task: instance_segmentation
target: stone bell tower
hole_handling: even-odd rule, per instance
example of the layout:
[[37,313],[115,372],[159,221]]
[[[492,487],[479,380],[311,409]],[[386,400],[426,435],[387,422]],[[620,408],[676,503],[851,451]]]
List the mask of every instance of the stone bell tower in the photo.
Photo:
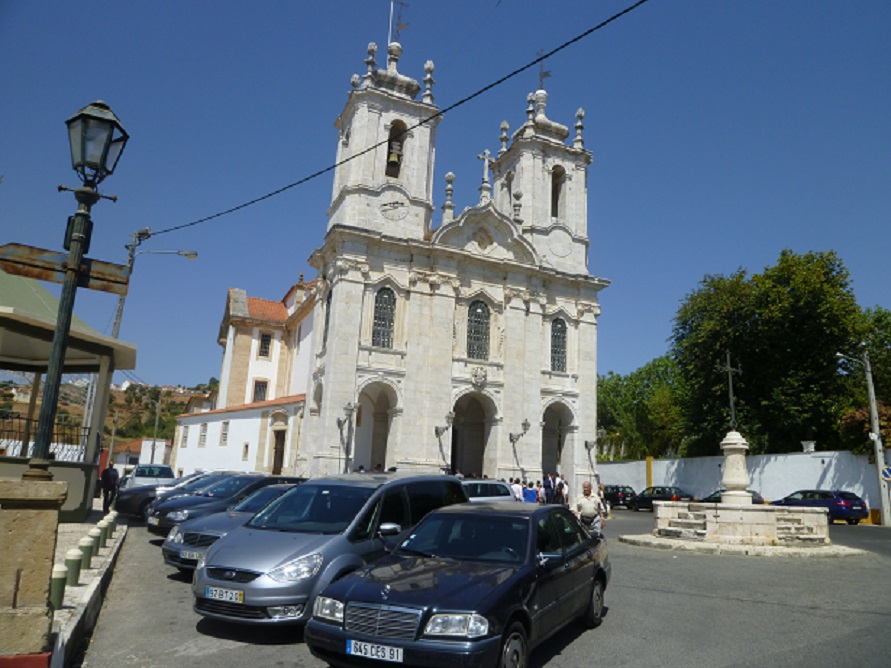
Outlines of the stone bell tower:
[[368,45],[367,70],[365,76],[353,75],[351,91],[346,104],[335,124],[339,134],[332,202],[328,212],[328,229],[340,225],[356,227],[390,236],[422,240],[430,229],[432,210],[432,184],[436,130],[439,120],[438,109],[433,103],[433,62],[425,63],[424,91],[419,102],[416,98],[422,89],[417,81],[398,72],[397,66],[402,50],[400,43],[394,42],[388,46],[387,69],[378,69],[375,59],[377,47],[374,43]]
[[565,143],[570,134],[569,128],[548,118],[546,114],[547,92],[541,89],[527,97],[526,121],[509,138],[507,122],[502,123],[501,150],[492,164],[494,178],[492,195],[498,209],[505,212],[513,211],[515,219],[521,221],[523,235],[535,246],[543,263],[558,270],[578,274],[587,273],[588,232],[587,227],[587,169],[592,160],[591,152],[585,149],[582,136],[584,112],[581,108],[576,113],[575,136],[570,144]]

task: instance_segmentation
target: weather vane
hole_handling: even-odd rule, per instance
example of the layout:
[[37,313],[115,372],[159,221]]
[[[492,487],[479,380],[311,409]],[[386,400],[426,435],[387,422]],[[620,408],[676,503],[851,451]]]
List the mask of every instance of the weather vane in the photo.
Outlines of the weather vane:
[[[391,0],[390,5],[390,16],[388,38],[388,44],[394,41],[399,42],[400,31],[408,27],[408,23],[402,23],[402,12],[404,8],[409,6],[408,3],[403,0]],[[394,5],[398,5],[399,7],[396,18],[395,31],[393,21]]]
[[719,370],[726,371],[728,375],[729,397],[731,418],[730,425],[733,431],[737,431],[737,419],[735,405],[735,400],[733,390],[733,374],[735,373],[742,374],[742,368],[733,368],[731,365],[731,358],[730,351],[726,350],[726,364],[723,366],[718,366]]
[[549,78],[551,74],[550,70],[544,70],[544,50],[540,50],[536,53],[540,60],[539,63],[539,90],[544,89],[544,79]]

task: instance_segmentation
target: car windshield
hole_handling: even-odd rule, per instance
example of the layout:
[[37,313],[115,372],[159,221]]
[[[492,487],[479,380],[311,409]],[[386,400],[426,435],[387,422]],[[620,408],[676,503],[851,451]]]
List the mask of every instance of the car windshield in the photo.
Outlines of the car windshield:
[[464,561],[479,561],[518,564],[524,561],[527,550],[529,527],[528,521],[521,518],[448,513],[429,516],[398,548],[397,554],[444,557]]
[[860,501],[860,497],[855,494],[850,492],[845,492],[843,491],[838,493],[839,498],[849,501]]
[[260,488],[245,498],[232,508],[233,511],[255,513],[257,512],[278,496],[285,492],[288,488],[272,485]]
[[227,477],[227,474],[219,473],[212,474],[214,473],[197,477],[183,484],[177,486],[177,489],[181,491],[194,491],[203,489]]
[[202,490],[199,494],[204,496],[221,499],[229,498],[235,495],[243,489],[257,481],[257,478],[249,477],[233,476],[222,480]]
[[283,495],[267,506],[254,517],[246,526],[258,529],[304,533],[338,534],[343,532],[356,516],[373,492],[374,488],[349,486],[344,484],[303,484]]

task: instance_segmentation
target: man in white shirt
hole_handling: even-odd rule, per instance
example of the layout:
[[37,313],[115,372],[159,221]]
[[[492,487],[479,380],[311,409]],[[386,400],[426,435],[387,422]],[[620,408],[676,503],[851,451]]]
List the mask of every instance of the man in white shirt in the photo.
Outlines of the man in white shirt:
[[511,479],[511,488],[513,492],[515,500],[523,502],[523,489],[519,478]]

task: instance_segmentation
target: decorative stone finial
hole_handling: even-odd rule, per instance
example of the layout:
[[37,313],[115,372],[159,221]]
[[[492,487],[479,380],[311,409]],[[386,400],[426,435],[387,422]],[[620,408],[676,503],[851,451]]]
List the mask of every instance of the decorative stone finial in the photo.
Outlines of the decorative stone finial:
[[522,224],[521,211],[521,201],[523,194],[521,190],[516,190],[513,194],[514,201],[513,204],[513,218],[514,222],[518,224]]
[[367,50],[368,56],[364,61],[367,66],[367,70],[368,76],[372,74],[377,65],[375,58],[375,55],[377,51],[377,47],[376,43],[372,42],[368,44]]
[[535,107],[535,118],[546,118],[545,110],[548,97],[547,91],[541,90],[536,91],[534,95]]
[[454,205],[452,198],[454,190],[453,184],[456,178],[454,173],[449,172],[444,176],[447,184],[445,190],[446,196],[446,200],[442,207],[443,213],[443,225],[449,222],[453,219]]
[[499,156],[504,154],[507,150],[507,146],[509,139],[508,130],[509,132],[509,124],[506,120],[501,123],[500,127],[501,133],[500,137],[501,147],[499,150]]
[[351,78],[351,85],[353,88],[357,88],[360,86],[361,82],[361,77],[357,74],[353,74]]
[[585,115],[584,109],[580,107],[576,113],[577,122],[575,123],[576,135],[573,144],[574,148],[583,149],[584,143],[582,133],[584,127],[583,122]]
[[432,74],[435,68],[434,64],[430,59],[424,64],[425,76],[423,80],[425,85],[425,91],[422,98],[423,103],[432,104],[434,100],[434,97],[432,93],[432,86],[435,82]]
[[487,203],[491,198],[491,185],[489,181],[488,174],[490,166],[490,153],[488,149],[485,149],[482,153],[478,155],[478,159],[482,160],[483,164],[483,174],[482,183],[479,190],[480,194],[480,205]]
[[397,42],[391,42],[388,47],[388,57],[387,70],[396,73],[398,61],[402,53],[402,46]]
[[533,93],[529,93],[527,96],[527,107],[526,111],[527,117],[527,123],[532,125],[535,111],[534,102],[535,98]]

